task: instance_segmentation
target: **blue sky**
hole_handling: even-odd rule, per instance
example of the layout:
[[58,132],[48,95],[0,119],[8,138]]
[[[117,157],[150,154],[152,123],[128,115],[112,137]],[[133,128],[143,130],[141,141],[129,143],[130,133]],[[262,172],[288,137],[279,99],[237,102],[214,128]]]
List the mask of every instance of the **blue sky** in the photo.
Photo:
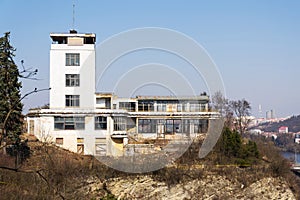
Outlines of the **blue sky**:
[[[258,115],[258,104],[262,105],[263,114],[269,109],[274,109],[278,117],[282,117],[295,114],[300,114],[300,91],[299,87],[300,63],[300,1],[198,1],[155,0],[147,1],[136,0],[126,1],[66,0],[62,1],[56,0],[46,1],[30,0],[24,1],[0,0],[1,13],[0,32],[11,31],[11,43],[17,48],[15,61],[18,65],[23,58],[27,67],[34,67],[39,69],[38,81],[23,81],[23,94],[36,87],[41,88],[49,87],[49,52],[51,41],[49,36],[50,32],[67,32],[72,26],[72,5],[75,1],[75,29],[81,32],[96,32],[98,43],[115,34],[129,29],[145,27],[162,27],[176,30],[190,36],[205,48],[218,67],[224,82],[227,97],[231,99],[238,99],[245,98],[251,102],[253,115]],[[31,95],[23,101],[25,110],[31,107],[40,106],[49,102],[48,92],[43,92],[36,95]]]

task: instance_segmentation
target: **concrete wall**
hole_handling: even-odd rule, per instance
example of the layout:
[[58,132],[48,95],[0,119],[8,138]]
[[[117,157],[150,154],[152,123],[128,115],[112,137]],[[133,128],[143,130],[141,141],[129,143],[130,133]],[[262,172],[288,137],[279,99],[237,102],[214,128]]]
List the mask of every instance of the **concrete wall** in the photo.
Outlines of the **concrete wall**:
[[[55,143],[57,138],[63,138],[63,145],[58,145],[73,152],[77,152],[77,138],[83,138],[84,142],[83,141],[84,147],[84,154],[88,154],[93,155],[95,154],[95,144],[96,138],[105,138],[107,139],[109,135],[107,130],[95,130],[94,125],[94,116],[85,116],[85,130],[54,130],[54,116],[29,117],[28,118],[28,126],[31,120],[35,121],[34,122],[34,134],[39,140],[44,142]],[[31,130],[28,128],[28,132]],[[108,127],[110,126],[108,123]],[[109,119],[108,122],[109,124]]]
[[[95,97],[94,99],[95,91],[95,46],[92,44],[86,44],[82,46],[69,46],[66,44],[52,44],[50,52],[50,88],[51,86],[50,95],[50,109],[58,109],[65,108],[65,95],[80,95],[80,108],[85,109],[90,109],[94,108],[95,102]],[[80,74],[80,87],[66,87],[65,78],[65,74]],[[65,66],[66,53],[80,53],[80,66]]]

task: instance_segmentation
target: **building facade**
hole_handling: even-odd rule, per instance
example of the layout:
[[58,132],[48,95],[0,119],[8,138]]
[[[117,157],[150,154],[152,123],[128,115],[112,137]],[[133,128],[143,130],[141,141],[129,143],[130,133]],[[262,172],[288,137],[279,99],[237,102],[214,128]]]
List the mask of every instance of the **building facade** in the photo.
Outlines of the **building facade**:
[[74,152],[99,156],[104,155],[111,155],[115,156],[124,155],[124,149],[129,142],[141,139],[188,138],[208,132],[209,120],[217,116],[217,112],[211,112],[209,108],[209,97],[205,94],[191,97],[155,96],[138,96],[134,98],[120,98],[111,93],[97,93],[95,87],[95,78],[96,61],[95,46],[96,38],[95,34],[80,34],[75,31],[70,31],[70,33],[56,33],[50,34],[52,41],[50,52],[50,104],[48,109],[31,109],[28,114],[27,118],[28,128],[28,133],[33,134],[41,141],[51,142],[57,145]]

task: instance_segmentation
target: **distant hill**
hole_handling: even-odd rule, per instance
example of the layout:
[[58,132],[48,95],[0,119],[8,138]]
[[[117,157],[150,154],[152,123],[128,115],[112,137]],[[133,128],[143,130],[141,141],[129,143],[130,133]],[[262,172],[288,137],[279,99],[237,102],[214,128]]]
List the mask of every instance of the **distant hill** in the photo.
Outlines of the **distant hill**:
[[259,125],[257,128],[261,129],[262,131],[269,132],[278,132],[279,127],[283,126],[287,126],[289,130],[289,132],[300,132],[300,115],[296,116],[293,116],[285,120],[278,122],[267,122]]

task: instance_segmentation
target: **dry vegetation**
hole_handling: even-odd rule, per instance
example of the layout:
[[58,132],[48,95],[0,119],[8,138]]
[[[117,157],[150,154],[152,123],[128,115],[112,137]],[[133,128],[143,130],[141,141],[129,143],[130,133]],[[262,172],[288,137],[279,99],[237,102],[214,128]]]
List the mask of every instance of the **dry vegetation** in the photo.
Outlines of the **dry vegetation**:
[[[13,157],[5,156],[1,155],[0,164],[0,199],[95,199],[101,197],[104,199],[115,199],[106,186],[106,181],[111,178],[135,178],[142,175],[136,174],[130,174],[114,170],[102,164],[91,156],[81,156],[59,148],[50,144],[43,144],[32,139],[28,143],[31,149],[31,155],[20,167],[16,169]],[[216,150],[204,159],[198,159],[198,149],[201,143],[197,142],[193,143],[187,152],[171,166],[146,174],[155,180],[164,182],[170,186],[179,183],[183,183],[192,180],[199,179],[210,174],[216,174],[224,176],[231,180],[238,181],[246,187],[263,177],[282,177],[286,180],[293,192],[299,196],[300,186],[299,178],[289,171],[288,164],[276,151],[272,144],[256,141],[260,154],[255,163],[249,166],[240,166],[235,164],[225,163],[219,163],[217,157],[224,156],[222,153]],[[100,181],[97,189],[92,191],[85,186],[94,180]]]

